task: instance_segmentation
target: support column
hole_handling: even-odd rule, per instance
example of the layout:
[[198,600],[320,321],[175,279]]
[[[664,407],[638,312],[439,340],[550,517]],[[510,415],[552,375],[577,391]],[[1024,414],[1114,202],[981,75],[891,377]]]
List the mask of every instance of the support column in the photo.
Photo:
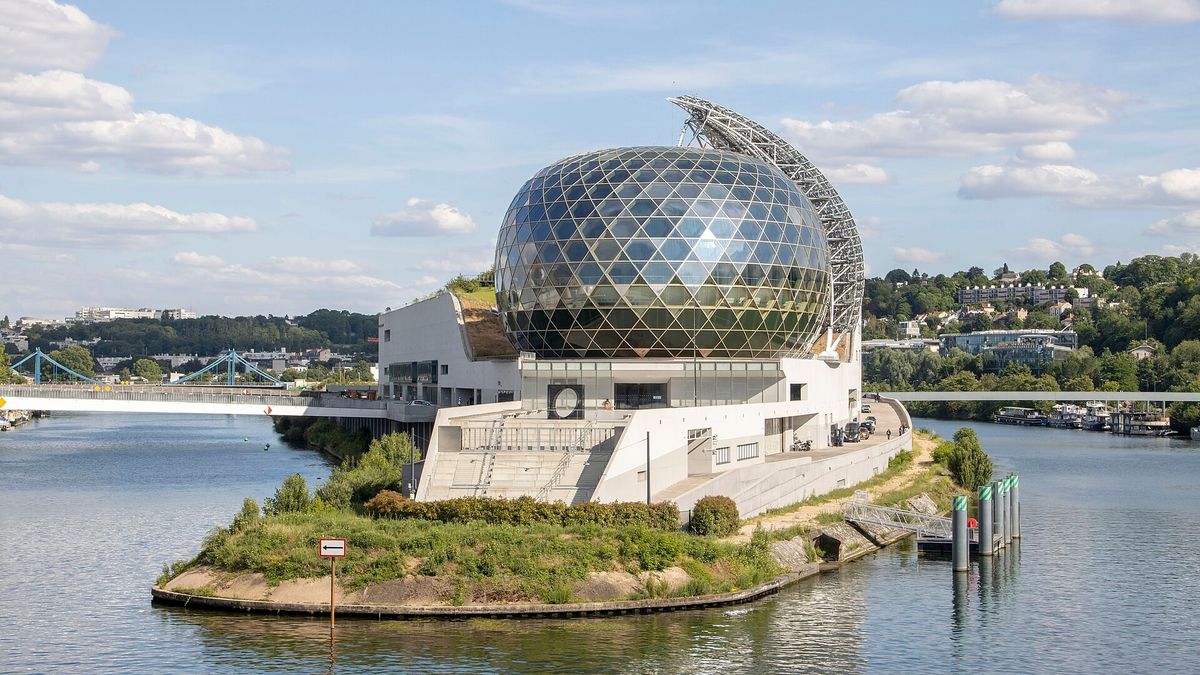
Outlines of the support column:
[[952,522],[952,556],[953,568],[955,572],[964,572],[968,570],[969,562],[969,537],[967,525],[967,508],[968,498],[964,496],[956,496],[953,503]]
[[1003,489],[1003,511],[1005,520],[1004,525],[1004,542],[1006,546],[1012,543],[1012,504],[1011,500],[1010,479],[1006,478],[1002,481]]
[[978,487],[979,505],[979,526],[978,555],[983,556],[993,556],[993,486],[990,484]]
[[994,532],[1000,536],[1000,547],[1004,546],[1006,522],[1006,516],[1004,508],[1004,485],[1003,481],[993,481],[994,493]]
[[1019,488],[1019,475],[1015,474],[1012,477],[1012,482],[1011,486],[1013,509],[1012,517],[1013,531],[1013,539],[1020,539],[1020,511]]

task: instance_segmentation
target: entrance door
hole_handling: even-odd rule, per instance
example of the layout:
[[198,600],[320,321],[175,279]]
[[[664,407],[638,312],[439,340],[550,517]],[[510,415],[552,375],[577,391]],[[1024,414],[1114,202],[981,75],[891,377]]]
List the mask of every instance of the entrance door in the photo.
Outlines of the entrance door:
[[648,384],[634,383],[614,383],[614,403],[616,408],[621,409],[656,408],[667,406],[667,385],[663,383],[652,383]]

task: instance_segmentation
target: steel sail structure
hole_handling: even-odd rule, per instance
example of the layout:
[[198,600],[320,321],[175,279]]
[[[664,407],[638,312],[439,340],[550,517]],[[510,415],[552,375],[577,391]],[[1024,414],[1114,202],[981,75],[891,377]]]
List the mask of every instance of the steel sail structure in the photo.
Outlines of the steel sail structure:
[[[704,146],[741,153],[771,163],[785,173],[798,187],[815,208],[826,235],[831,271],[831,298],[825,352],[836,351],[844,338],[848,342],[861,325],[865,280],[865,267],[860,237],[853,216],[831,183],[815,165],[786,141],[760,124],[730,109],[694,96],[682,96],[667,99],[682,108],[689,116],[685,123],[696,142]],[[846,354],[852,349],[852,344],[847,344]]]

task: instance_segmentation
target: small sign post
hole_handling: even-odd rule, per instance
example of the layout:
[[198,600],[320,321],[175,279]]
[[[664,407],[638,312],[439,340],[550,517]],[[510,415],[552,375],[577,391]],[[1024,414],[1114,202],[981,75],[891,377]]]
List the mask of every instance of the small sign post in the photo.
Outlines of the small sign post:
[[334,624],[335,618],[335,596],[336,574],[336,560],[346,556],[346,544],[345,539],[337,538],[323,538],[319,540],[318,552],[321,558],[330,558],[331,566],[330,599],[330,617],[331,629]]

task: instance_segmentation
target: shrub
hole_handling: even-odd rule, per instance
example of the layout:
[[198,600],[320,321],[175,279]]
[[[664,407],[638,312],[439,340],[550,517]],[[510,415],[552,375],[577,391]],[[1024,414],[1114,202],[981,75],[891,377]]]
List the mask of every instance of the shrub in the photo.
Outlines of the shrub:
[[973,430],[966,428],[961,428],[954,434],[953,451],[948,463],[948,467],[957,483],[968,490],[973,491],[990,481],[994,471],[993,463],[982,448],[977,436]]
[[531,525],[544,524],[579,527],[615,527],[636,526],[665,531],[673,531],[679,528],[678,508],[672,503],[666,502],[648,505],[636,502],[612,503],[583,503],[569,506],[561,502],[541,502],[527,495],[513,500],[478,497],[468,497],[429,502],[420,502],[404,499],[392,491],[384,490],[364,504],[365,511],[377,517],[426,520],[448,523],[460,523],[479,521],[491,524]]
[[234,532],[239,532],[257,523],[260,518],[260,507],[253,498],[247,497],[244,500],[242,510],[235,517],[230,529]]
[[932,452],[932,461],[937,464],[943,465],[948,467],[955,448],[954,444],[950,442],[942,442],[937,445]]
[[728,497],[714,495],[704,497],[697,501],[692,511],[690,529],[697,534],[722,537],[730,535],[736,532],[739,524],[739,513],[735,502]]
[[302,512],[307,511],[310,503],[310,497],[305,479],[302,475],[297,473],[286,478],[273,497],[265,499],[264,512],[269,515],[275,515],[292,512]]
[[899,469],[905,467],[911,463],[913,459],[913,455],[911,451],[907,450],[901,450],[889,460],[889,469]]

